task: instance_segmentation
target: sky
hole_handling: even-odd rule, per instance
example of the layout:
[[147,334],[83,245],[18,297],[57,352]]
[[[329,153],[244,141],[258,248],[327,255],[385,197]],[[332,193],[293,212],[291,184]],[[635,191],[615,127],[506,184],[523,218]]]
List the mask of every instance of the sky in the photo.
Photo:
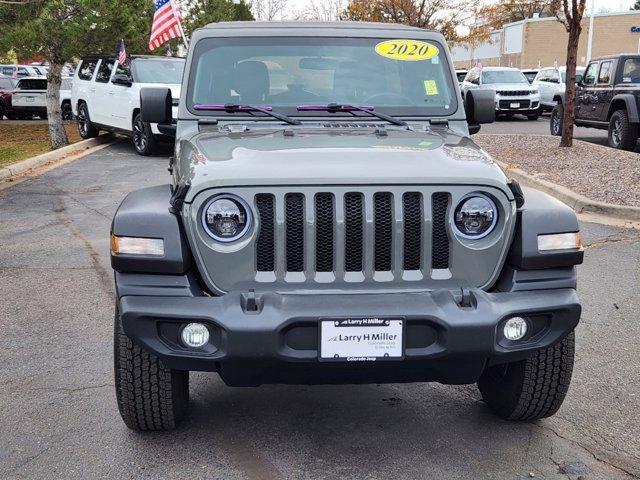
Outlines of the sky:
[[[634,2],[634,0],[593,0],[595,10],[598,11],[605,9],[613,11],[627,11]],[[287,6],[286,10],[299,11],[303,10],[315,1],[317,4],[322,2],[322,0],[288,0]],[[590,9],[592,0],[586,0],[587,6],[587,12]],[[492,0],[486,0],[482,3],[496,3]],[[344,1],[345,5],[348,1]]]

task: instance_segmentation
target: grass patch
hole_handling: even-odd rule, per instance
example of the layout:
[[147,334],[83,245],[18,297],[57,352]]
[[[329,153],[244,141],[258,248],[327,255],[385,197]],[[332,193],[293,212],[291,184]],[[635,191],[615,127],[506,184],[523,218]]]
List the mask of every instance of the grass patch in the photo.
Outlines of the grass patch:
[[[37,123],[31,124],[27,123],[23,124],[10,124],[5,121],[0,121],[0,167],[51,151],[48,129],[48,125]],[[81,140],[75,123],[68,123],[65,127],[70,142],[74,143]]]

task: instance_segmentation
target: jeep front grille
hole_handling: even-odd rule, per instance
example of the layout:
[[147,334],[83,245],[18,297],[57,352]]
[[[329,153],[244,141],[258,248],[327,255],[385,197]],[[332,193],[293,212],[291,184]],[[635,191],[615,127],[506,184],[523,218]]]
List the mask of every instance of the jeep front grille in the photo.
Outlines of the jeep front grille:
[[498,90],[497,93],[502,96],[527,96],[531,94],[531,92],[527,90],[513,91],[506,91]]
[[[343,195],[340,202],[344,210],[337,215],[334,193],[320,192],[309,198],[300,193],[290,193],[285,195],[284,247],[286,272],[301,272],[310,270],[305,263],[305,251],[309,251],[311,239],[305,237],[305,232],[310,230],[315,238],[313,272],[332,272],[336,270],[336,251],[343,252],[344,272],[363,272],[365,268],[365,199],[361,192],[348,192]],[[373,270],[381,272],[397,270],[419,270],[423,268],[423,195],[418,192],[407,192],[400,196],[395,196],[389,192],[375,192],[372,198],[373,228],[373,246],[369,263],[373,265]],[[261,228],[256,244],[256,266],[258,272],[273,272],[275,268],[274,255],[274,235],[276,224],[274,196],[266,194],[257,194],[256,201]],[[446,228],[446,217],[449,200],[448,193],[441,192],[433,194],[432,206],[433,218],[431,262],[432,268],[445,269],[449,267],[449,238]],[[305,214],[307,201],[313,202],[314,219],[307,218]],[[343,229],[344,248],[338,248],[336,232],[338,228]],[[397,212],[401,212],[401,218],[396,218]],[[401,266],[394,264],[400,258]]]
[[[423,291],[442,288],[485,287],[495,281],[505,259],[515,226],[515,204],[507,199],[509,191],[487,186],[458,184],[452,185],[344,185],[259,186],[211,189],[204,191],[182,209],[189,226],[187,230],[197,266],[204,283],[213,293],[222,294],[232,291],[316,292],[321,290],[335,292]],[[253,226],[244,238],[228,244],[217,242],[204,231],[201,220],[202,210],[210,198],[219,193],[238,195],[251,206],[254,219]],[[491,196],[500,210],[495,234],[475,242],[456,237],[451,228],[451,211],[467,194],[480,190]]]

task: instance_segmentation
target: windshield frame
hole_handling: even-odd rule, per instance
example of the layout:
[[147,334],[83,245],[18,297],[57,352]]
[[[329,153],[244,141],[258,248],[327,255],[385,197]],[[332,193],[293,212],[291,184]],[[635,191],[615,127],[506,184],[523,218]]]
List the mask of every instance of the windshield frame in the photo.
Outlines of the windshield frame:
[[[188,77],[183,90],[184,105],[189,113],[195,117],[200,118],[216,117],[230,120],[234,119],[273,120],[272,118],[256,115],[249,112],[235,113],[224,111],[206,111],[194,109],[193,93],[197,75],[197,67],[200,56],[212,48],[223,46],[242,46],[263,45],[270,43],[280,45],[288,41],[297,42],[301,45],[327,44],[334,45],[354,39],[378,43],[389,40],[388,36],[371,36],[367,35],[341,36],[309,36],[293,34],[284,36],[273,36],[269,35],[228,37],[204,37],[191,47],[192,51],[189,56]],[[457,77],[454,72],[446,46],[440,40],[419,36],[407,35],[403,31],[397,38],[413,39],[434,44],[440,51],[440,60],[443,64],[443,77],[447,84],[451,97],[448,111],[441,107],[411,106],[384,106],[374,105],[375,111],[396,117],[407,117],[423,119],[434,118],[442,118],[454,116],[459,111],[458,86]],[[333,118],[342,117],[351,119],[365,117],[354,112],[342,111],[333,112],[299,111],[296,105],[286,105],[270,104],[276,112],[295,118]],[[367,116],[370,122],[373,117]]]
[[[488,69],[481,72],[481,84],[486,85],[510,85],[508,84],[515,85],[530,85],[529,81],[525,74],[521,71],[516,69],[510,70],[512,69],[506,70],[488,70]],[[495,82],[486,82],[483,76],[487,73],[493,74],[512,73],[510,74],[516,73],[520,73],[520,74],[524,80],[523,82],[503,82],[499,83]]]
[[142,82],[139,77],[140,77],[137,67],[137,65],[143,62],[163,62],[172,61],[177,62],[179,61],[183,63],[182,75],[180,81],[170,84],[174,85],[178,85],[182,83],[184,76],[184,72],[186,68],[186,59],[179,57],[161,57],[133,57],[131,61],[130,68],[132,78],[135,83],[150,83],[165,84],[165,82]]

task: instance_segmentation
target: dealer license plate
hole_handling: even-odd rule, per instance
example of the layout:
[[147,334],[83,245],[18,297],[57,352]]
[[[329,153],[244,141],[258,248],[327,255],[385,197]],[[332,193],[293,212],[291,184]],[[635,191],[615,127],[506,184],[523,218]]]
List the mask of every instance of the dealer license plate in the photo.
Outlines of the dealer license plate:
[[403,320],[371,318],[353,318],[349,319],[326,320],[320,322],[320,360],[369,361],[399,359],[403,357]]
[[510,103],[510,108],[520,108],[520,103],[516,102],[517,103]]

